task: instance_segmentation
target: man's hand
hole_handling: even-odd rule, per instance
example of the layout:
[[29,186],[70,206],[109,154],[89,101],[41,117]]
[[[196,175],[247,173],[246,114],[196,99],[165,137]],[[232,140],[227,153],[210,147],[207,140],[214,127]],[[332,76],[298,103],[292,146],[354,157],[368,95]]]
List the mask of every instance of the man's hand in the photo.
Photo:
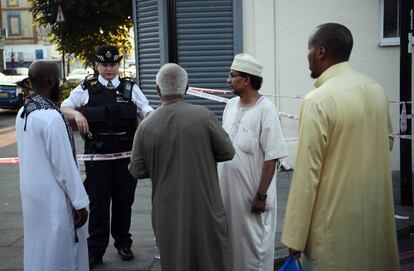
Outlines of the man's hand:
[[87,120],[81,112],[76,111],[75,116],[75,120],[78,130],[82,133],[87,133],[89,132],[89,128]]
[[251,211],[252,213],[257,214],[263,213],[265,210],[266,205],[266,201],[264,200],[260,200],[256,197],[255,197],[252,204]]
[[291,256],[296,259],[297,259],[301,257],[301,251],[297,251],[291,248],[288,248],[289,252],[289,256]]
[[86,223],[88,216],[88,212],[85,207],[81,209],[77,210],[74,210],[73,215],[74,215],[75,227],[77,228],[81,227]]

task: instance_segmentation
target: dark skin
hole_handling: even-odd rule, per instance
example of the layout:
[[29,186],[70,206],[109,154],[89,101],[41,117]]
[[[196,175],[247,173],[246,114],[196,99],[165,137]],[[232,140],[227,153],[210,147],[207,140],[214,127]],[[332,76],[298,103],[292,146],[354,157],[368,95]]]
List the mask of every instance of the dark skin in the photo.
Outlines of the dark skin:
[[[240,105],[246,107],[252,106],[256,104],[258,100],[261,96],[258,91],[253,88],[251,82],[250,77],[246,77],[242,76],[235,70],[231,70],[227,82],[234,91],[234,93],[240,97]],[[257,192],[262,193],[266,193],[272,181],[275,172],[277,160],[275,159],[273,160],[265,161],[263,165],[262,170],[261,178]],[[251,212],[254,214],[260,214],[265,212],[266,204],[266,200],[261,200],[256,197],[252,198]]]
[[[57,65],[53,63],[44,61],[38,61],[33,63],[30,67],[29,72],[29,78],[31,82],[34,91],[43,96],[50,99],[56,96],[57,87],[59,84],[59,73]],[[76,228],[83,226],[86,222],[88,217],[88,212],[85,208],[77,210],[73,210],[74,223]]]

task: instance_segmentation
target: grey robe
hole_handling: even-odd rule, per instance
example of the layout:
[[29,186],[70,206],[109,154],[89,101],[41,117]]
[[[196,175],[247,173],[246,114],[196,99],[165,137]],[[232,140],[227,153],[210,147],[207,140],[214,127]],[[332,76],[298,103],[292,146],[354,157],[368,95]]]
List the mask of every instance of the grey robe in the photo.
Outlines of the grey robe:
[[216,162],[231,160],[235,154],[231,141],[212,112],[205,108],[180,101],[172,104],[161,106],[142,122],[136,132],[129,169],[132,175],[137,178],[151,178],[153,187],[152,202],[152,219],[154,231],[159,243],[161,258],[161,266],[163,271],[216,271],[227,270],[227,224],[218,181]]

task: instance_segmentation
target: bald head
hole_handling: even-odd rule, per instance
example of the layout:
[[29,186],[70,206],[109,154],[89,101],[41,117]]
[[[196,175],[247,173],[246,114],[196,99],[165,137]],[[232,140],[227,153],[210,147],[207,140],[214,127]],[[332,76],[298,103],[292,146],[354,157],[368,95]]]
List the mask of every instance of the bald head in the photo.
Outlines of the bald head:
[[327,23],[318,26],[316,30],[312,36],[310,42],[314,45],[318,47],[322,47],[326,48],[327,54],[329,57],[338,62],[348,61],[352,50],[353,44],[353,38],[351,33],[349,29],[343,25],[336,23]]
[[33,62],[29,68],[29,72],[28,73],[29,77],[33,90],[49,98],[54,101],[57,101],[59,98],[59,70],[57,64],[53,62],[47,61],[39,60],[34,62]]
[[188,80],[187,72],[180,66],[174,63],[168,63],[161,67],[161,68],[157,74],[156,79],[156,83],[159,89],[161,97],[166,98],[170,96],[184,96],[187,88]]
[[59,72],[57,64],[53,62],[47,61],[35,61],[30,65],[28,75],[32,85],[44,84],[49,80],[58,80],[59,76]]

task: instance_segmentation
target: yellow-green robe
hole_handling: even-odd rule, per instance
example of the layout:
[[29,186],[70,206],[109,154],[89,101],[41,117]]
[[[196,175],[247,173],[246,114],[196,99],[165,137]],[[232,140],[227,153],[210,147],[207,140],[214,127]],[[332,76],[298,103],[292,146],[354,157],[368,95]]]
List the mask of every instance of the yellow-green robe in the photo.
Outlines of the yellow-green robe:
[[316,88],[306,96],[302,105],[298,148],[294,172],[288,202],[282,236],[282,241],[286,246],[302,252],[302,260],[305,270],[341,270],[345,271],[358,270],[364,271],[375,270],[399,270],[398,253],[396,236],[389,150],[392,148],[392,131],[389,115],[387,98],[381,86],[370,78],[353,70],[346,61],[330,67],[317,80],[315,84]]

